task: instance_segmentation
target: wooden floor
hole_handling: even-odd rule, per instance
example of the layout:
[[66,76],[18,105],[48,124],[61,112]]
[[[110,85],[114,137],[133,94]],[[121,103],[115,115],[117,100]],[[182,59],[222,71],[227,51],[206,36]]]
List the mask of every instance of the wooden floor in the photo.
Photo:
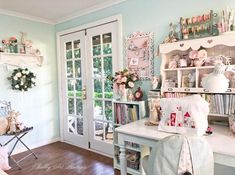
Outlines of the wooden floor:
[[[52,144],[35,149],[34,150],[38,157],[38,159],[36,159],[32,156],[29,157],[21,163],[22,167],[22,170],[18,170],[14,163],[10,161],[10,166],[12,166],[12,169],[6,172],[10,175],[115,175],[120,175],[119,171],[113,169],[113,161],[112,159],[95,153],[60,142],[57,142]],[[20,157],[26,153],[22,153],[14,156],[15,160]]]

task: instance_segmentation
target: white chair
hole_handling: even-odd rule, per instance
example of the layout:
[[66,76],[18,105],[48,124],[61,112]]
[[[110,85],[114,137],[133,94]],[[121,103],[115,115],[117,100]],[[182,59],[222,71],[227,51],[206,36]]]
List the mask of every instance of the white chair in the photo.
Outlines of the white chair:
[[147,175],[206,175],[214,175],[214,167],[213,152],[209,145],[204,137],[198,136],[173,135],[173,136],[168,137],[161,140],[157,143],[156,147],[152,148],[151,152],[149,156],[145,156],[142,161],[143,163],[143,167]]

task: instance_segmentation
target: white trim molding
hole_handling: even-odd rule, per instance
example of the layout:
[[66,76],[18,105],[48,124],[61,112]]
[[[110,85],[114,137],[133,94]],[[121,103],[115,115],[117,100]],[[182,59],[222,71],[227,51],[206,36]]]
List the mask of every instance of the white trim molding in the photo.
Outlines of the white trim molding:
[[54,26],[55,22],[51,20],[38,17],[30,15],[28,15],[26,14],[13,11],[6,10],[4,9],[0,9],[0,14],[10,16],[16,17],[29,20],[39,22],[49,24],[53,24]]
[[79,17],[95,12],[112,6],[119,4],[126,1],[127,0],[112,0],[114,1],[109,1],[96,5],[90,7],[86,9],[80,11],[71,15],[69,15],[65,17],[60,18],[55,21],[56,23],[57,24],[65,22],[73,19]]
[[111,1],[112,0],[101,3],[97,5],[92,6],[83,10],[81,10],[78,12],[64,17],[52,20],[35,16],[26,14],[25,13],[15,12],[17,11],[12,11],[4,9],[0,9],[0,15],[5,15],[17,17],[33,21],[49,24],[55,25],[56,24],[62,23],[73,19],[79,17],[95,12],[101,10],[118,4],[127,1],[125,0],[115,0]]

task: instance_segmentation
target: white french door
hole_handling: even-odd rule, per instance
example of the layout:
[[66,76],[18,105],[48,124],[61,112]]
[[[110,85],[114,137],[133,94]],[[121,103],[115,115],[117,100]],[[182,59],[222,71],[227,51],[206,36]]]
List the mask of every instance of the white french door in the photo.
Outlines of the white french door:
[[89,148],[108,154],[112,155],[113,151],[113,145],[112,147],[113,137],[112,101],[113,94],[111,86],[111,82],[106,79],[107,75],[113,74],[114,71],[118,62],[117,53],[117,22],[113,22],[66,35],[60,37],[61,63],[61,77],[63,116],[63,131],[64,141],[65,141],[83,148]]
[[91,65],[91,70],[88,74],[88,91],[89,107],[90,111],[89,116],[89,133],[90,148],[101,151],[105,153],[109,154],[113,152],[113,145],[112,147],[113,139],[113,134],[112,103],[113,93],[111,83],[106,77],[111,74],[113,74],[113,70],[116,70],[117,60],[117,23],[111,23],[104,26],[95,27],[87,31],[87,41],[88,65]]
[[65,141],[84,148],[88,148],[88,131],[85,129],[88,123],[88,119],[86,115],[86,107],[85,103],[86,99],[84,92],[86,85],[86,73],[85,69],[86,65],[85,52],[85,31],[82,31],[63,36],[60,38],[61,43],[62,69],[61,67],[62,73],[62,90],[63,112],[63,116],[64,130],[63,132]]

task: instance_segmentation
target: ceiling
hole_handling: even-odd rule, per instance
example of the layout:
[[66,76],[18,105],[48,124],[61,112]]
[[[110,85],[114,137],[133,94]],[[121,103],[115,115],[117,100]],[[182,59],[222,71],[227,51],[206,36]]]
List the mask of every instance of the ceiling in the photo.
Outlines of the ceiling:
[[124,1],[126,0],[0,0],[0,14],[5,14],[22,17],[30,19],[34,19],[38,21],[50,23],[57,23],[65,21],[73,18],[76,17],[87,14],[110,6]]

